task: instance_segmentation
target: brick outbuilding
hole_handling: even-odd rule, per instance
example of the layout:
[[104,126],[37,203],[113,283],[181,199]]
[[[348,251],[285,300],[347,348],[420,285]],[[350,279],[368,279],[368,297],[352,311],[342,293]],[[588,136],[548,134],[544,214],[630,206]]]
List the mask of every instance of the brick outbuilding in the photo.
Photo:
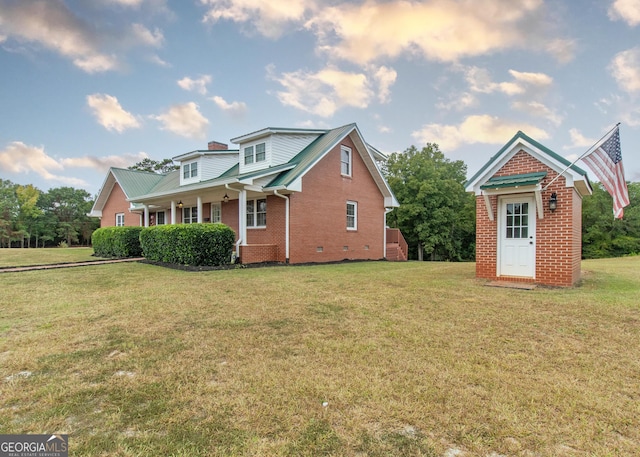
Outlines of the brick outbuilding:
[[476,277],[491,280],[526,282],[555,286],[573,286],[580,280],[582,217],[582,197],[593,193],[586,172],[520,131],[466,183],[466,190],[476,194]]

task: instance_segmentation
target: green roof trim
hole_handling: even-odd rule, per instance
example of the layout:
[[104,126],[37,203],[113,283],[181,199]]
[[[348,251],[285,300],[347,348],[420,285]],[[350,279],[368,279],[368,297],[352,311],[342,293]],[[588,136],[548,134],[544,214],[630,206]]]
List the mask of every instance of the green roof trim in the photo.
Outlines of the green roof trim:
[[543,145],[530,137],[521,131],[518,131],[511,140],[506,143],[495,155],[494,154],[486,164],[465,183],[465,188],[479,177],[483,175],[488,168],[492,166],[495,161],[504,153],[515,144],[519,138],[527,142],[555,160],[567,167],[571,165],[570,169],[585,177],[587,176],[587,172],[576,165],[572,165],[568,160]]
[[494,177],[488,180],[484,185],[480,186],[481,189],[493,189],[524,186],[535,185],[539,184],[546,176],[548,172],[537,172],[533,173]]

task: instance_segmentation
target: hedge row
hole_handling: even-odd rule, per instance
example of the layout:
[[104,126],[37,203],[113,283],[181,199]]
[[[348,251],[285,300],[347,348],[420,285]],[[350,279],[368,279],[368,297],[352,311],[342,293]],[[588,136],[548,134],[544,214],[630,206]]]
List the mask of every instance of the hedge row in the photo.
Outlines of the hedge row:
[[99,257],[105,257],[110,258],[115,257],[119,258],[132,257],[137,257],[142,255],[142,250],[139,239],[143,227],[101,227],[92,233],[92,243],[95,255]]
[[189,224],[163,225],[145,228],[140,234],[140,241],[144,257],[149,260],[178,264],[198,266],[216,266],[230,263],[236,233],[229,227],[221,223]]

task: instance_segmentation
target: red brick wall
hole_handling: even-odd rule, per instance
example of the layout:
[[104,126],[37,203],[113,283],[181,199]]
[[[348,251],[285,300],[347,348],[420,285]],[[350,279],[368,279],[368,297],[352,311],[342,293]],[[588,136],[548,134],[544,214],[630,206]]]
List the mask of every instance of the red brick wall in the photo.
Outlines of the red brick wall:
[[[384,257],[384,200],[382,195],[350,139],[346,138],[342,143],[352,149],[352,177],[341,176],[340,153],[340,144],[331,151],[304,176],[302,184],[302,193],[291,194],[290,249],[290,263],[296,263],[337,261],[347,259],[380,259]],[[346,230],[346,200],[357,202],[357,231]]]
[[124,213],[124,222],[125,226],[141,226],[141,219],[139,214],[129,212],[129,202],[126,201],[126,197],[118,183],[115,183],[113,188],[103,208],[100,223],[100,227],[108,227],[116,225],[116,213]]
[[[542,195],[544,218],[540,219],[536,216],[536,264],[535,283],[557,286],[571,286],[580,280],[581,238],[581,198],[575,189],[565,187],[565,178],[560,176]],[[478,196],[476,200],[477,217],[476,248],[476,274],[478,278],[497,279],[497,196],[490,197],[494,213],[494,221],[489,220],[483,196]],[[546,171],[547,175],[541,183],[543,188],[557,176],[556,172],[523,151],[520,151],[493,176],[501,176]],[[557,211],[551,213],[548,208],[548,201],[553,191],[557,193],[558,203]],[[521,278],[512,278],[502,276],[500,280],[524,280]]]
[[476,216],[477,220],[476,229],[476,275],[478,278],[495,279],[497,270],[497,196],[490,197],[494,220],[490,220],[483,195],[476,198]]
[[236,234],[236,242],[239,235],[239,226],[238,224],[239,220],[238,218],[239,202],[237,198],[233,200],[229,200],[229,202],[221,204],[221,222],[234,230]]

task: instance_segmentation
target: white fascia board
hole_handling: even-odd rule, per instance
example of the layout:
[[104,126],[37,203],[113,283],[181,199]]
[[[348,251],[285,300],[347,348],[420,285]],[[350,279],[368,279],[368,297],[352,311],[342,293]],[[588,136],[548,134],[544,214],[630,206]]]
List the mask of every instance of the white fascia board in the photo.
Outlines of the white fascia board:
[[261,138],[275,134],[315,134],[320,135],[326,133],[326,130],[316,129],[306,129],[284,128],[279,128],[269,127],[231,139],[230,142],[236,144],[240,144],[260,139]]
[[[508,162],[512,158],[521,150],[522,150],[537,160],[553,169],[556,173],[560,173],[568,167],[542,151],[522,138],[518,138],[518,140],[500,157],[480,176],[466,186],[465,190],[468,192],[474,192],[476,196],[482,195],[483,190],[479,188]],[[565,177],[566,187],[574,187],[574,179],[582,180],[581,176],[570,168],[562,175]]]

